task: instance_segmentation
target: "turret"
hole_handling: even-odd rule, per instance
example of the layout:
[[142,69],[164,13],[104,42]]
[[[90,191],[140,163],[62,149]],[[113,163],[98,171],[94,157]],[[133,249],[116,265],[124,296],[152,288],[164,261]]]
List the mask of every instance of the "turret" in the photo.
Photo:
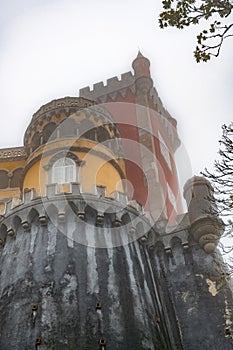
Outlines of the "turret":
[[145,58],[139,50],[138,53],[138,54],[134,61],[132,62],[132,66],[134,70],[134,72],[136,77],[145,76],[150,77],[150,61],[146,57]]
[[201,246],[207,253],[212,253],[215,249],[217,245],[218,241],[223,229],[223,224],[221,220],[217,217],[214,202],[213,189],[210,184],[208,180],[203,177],[194,176],[193,178],[189,179],[186,183],[184,187],[184,197],[187,203],[188,208],[188,212],[190,223],[190,227],[191,233],[195,241],[197,241]]
[[28,153],[26,164],[23,175],[22,190],[35,188],[39,194],[45,195],[46,185],[56,183],[60,185],[76,182],[80,183],[84,192],[91,192],[93,186],[97,185],[106,187],[107,195],[117,190],[122,191],[123,187],[121,181],[125,177],[124,170],[124,162],[121,158],[121,144],[119,138],[119,133],[113,122],[111,115],[103,107],[95,106],[95,102],[86,99],[74,97],[67,97],[52,101],[43,106],[34,114],[31,122],[25,133],[24,143]]
[[134,70],[135,76],[135,81],[136,93],[145,95],[149,93],[150,90],[153,85],[153,82],[150,75],[150,62],[147,58],[142,55],[140,51],[139,51],[137,56],[135,60],[133,61],[132,66]]

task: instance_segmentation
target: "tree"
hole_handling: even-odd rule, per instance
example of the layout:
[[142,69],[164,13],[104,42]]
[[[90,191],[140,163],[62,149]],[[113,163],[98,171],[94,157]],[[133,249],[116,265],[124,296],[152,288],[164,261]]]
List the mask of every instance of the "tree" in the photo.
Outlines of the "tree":
[[[229,126],[223,125],[222,128],[223,132],[220,142],[220,148],[219,152],[220,156],[220,160],[216,160],[214,164],[214,171],[212,172],[206,169],[202,174],[209,179],[214,190],[216,207],[215,214],[217,210],[217,212],[222,218],[225,224],[225,232],[224,236],[228,238],[232,239],[232,241],[229,246],[222,244],[221,248],[222,248],[224,253],[233,253],[233,122]],[[229,263],[232,271],[233,271],[233,258],[231,258]]]
[[222,45],[226,38],[233,36],[233,23],[228,23],[228,18],[232,12],[233,6],[232,0],[162,0],[163,12],[160,13],[159,20],[159,24],[162,29],[170,26],[182,29],[191,25],[197,25],[203,20],[210,21],[209,27],[201,31],[199,35],[197,35],[197,44],[194,55],[197,62],[203,61],[206,62],[213,56],[218,57],[222,46]]

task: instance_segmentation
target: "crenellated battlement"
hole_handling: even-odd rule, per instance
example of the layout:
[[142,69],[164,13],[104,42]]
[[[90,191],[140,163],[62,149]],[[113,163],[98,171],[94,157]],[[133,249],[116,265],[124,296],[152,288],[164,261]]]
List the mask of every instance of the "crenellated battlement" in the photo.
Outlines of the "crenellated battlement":
[[121,205],[128,206],[134,209],[139,213],[143,214],[143,208],[140,203],[135,200],[130,200],[126,193],[117,191],[112,192],[109,197],[106,194],[106,187],[103,186],[93,185],[91,192],[85,193],[82,189],[82,185],[78,183],[72,183],[61,185],[54,183],[46,186],[46,193],[45,197],[40,197],[37,193],[35,189],[25,189],[22,195],[22,198],[18,197],[14,197],[9,201],[5,203],[5,208],[0,213],[5,216],[9,214],[13,210],[18,207],[22,205],[33,204],[39,200],[45,201],[44,200],[54,199],[59,200],[59,196],[64,195],[67,197],[72,196],[95,196],[102,199],[105,198],[115,202]]
[[[88,86],[79,90],[79,95],[80,97],[96,101],[98,103],[105,103],[111,101],[115,101],[119,94],[124,101],[125,97],[126,99],[127,91],[131,91],[134,95],[136,94],[135,77],[130,71],[126,73],[122,74],[120,80],[116,76],[107,80],[105,85],[103,81],[93,84],[93,88]],[[180,141],[177,135],[176,128],[177,123],[175,119],[171,117],[171,116],[164,106],[161,100],[155,87],[151,87],[149,94],[149,97],[152,102],[154,108],[158,115],[157,115],[163,126],[165,130],[165,134],[169,135],[168,139],[171,144],[172,149],[175,151],[178,147],[180,145]]]
[[[135,222],[129,227],[130,234],[138,234],[136,227],[139,223],[143,223],[139,237],[141,237],[141,241],[147,245],[149,250],[153,250],[158,243],[162,244],[167,254],[172,254],[172,248],[174,241],[179,240],[184,249],[188,249],[190,246],[198,244],[208,253],[212,253],[217,244],[221,229],[216,226],[219,222],[216,218],[212,218],[208,215],[204,214],[201,218],[194,219],[190,214],[190,207],[188,213],[178,217],[178,224],[170,228],[168,220],[153,222],[137,201],[129,199],[126,193],[116,191],[107,196],[105,187],[94,185],[90,193],[83,193],[82,186],[78,183],[71,183],[62,185],[54,184],[46,185],[46,197],[39,197],[34,188],[23,192],[22,198],[15,197],[5,204],[5,208],[1,213],[1,221],[2,225],[8,227],[5,231],[8,236],[14,237],[16,230],[13,223],[16,216],[25,230],[30,230],[30,212],[32,208],[37,211],[42,225],[46,225],[49,220],[47,210],[51,205],[56,209],[57,221],[65,221],[69,211],[71,201],[75,206],[75,214],[80,220],[85,220],[86,210],[90,207],[94,210],[97,224],[102,225],[105,215],[111,215],[112,227],[121,227],[123,222],[123,218],[127,213],[128,219],[128,223]],[[213,238],[213,228],[220,231]],[[5,242],[5,238],[1,236],[1,240]],[[205,248],[211,245],[212,249]]]
[[[76,183],[62,185],[52,184],[47,186],[46,197],[39,197],[34,189],[24,191],[22,198],[15,197],[6,204],[4,212],[2,212],[0,234],[1,245],[3,246],[6,241],[7,237],[15,237],[21,225],[25,231],[30,231],[32,222],[36,213],[42,226],[46,225],[51,219],[58,224],[62,223],[69,222],[71,213],[75,218],[75,220],[87,221],[89,226],[87,218],[91,210],[92,220],[95,216],[94,224],[99,227],[103,227],[106,215],[111,222],[112,228],[125,226],[129,234],[129,239],[132,240],[134,236],[140,237],[146,234],[152,227],[144,214],[142,206],[134,200],[129,200],[126,193],[118,192],[114,192],[108,198],[106,195],[106,189],[102,186],[94,186],[91,193],[83,193],[80,184]],[[140,229],[136,228],[139,224]]]
[[119,93],[124,97],[126,96],[127,90],[128,89],[135,93],[135,78],[131,72],[126,72],[128,73],[121,74],[121,78],[119,80],[116,76],[109,79],[108,78],[105,86],[103,82],[99,82],[94,84],[92,89],[88,86],[79,90],[79,96],[85,98],[97,101],[103,103],[107,101],[108,97],[110,97],[113,101],[116,99],[117,93]]
[[[116,350],[149,349],[198,349],[232,350],[233,329],[233,308],[232,291],[228,285],[229,277],[218,254],[217,244],[225,226],[218,217],[212,189],[208,181],[201,177],[195,177],[187,181],[183,191],[188,209],[186,213],[179,215],[181,205],[174,153],[180,143],[176,127],[176,122],[165,108],[152,81],[150,70],[150,61],[139,52],[132,65],[132,71],[80,90],[80,97],[65,97],[54,100],[42,106],[33,116],[24,136],[24,147],[10,148],[0,150],[1,169],[0,174],[1,193],[0,210],[0,349],[82,349],[112,349]],[[144,203],[147,213],[139,202]]]
[[[132,72],[122,73],[120,79],[116,76],[109,79],[108,78],[105,85],[103,81],[93,84],[93,89],[89,86],[83,88],[79,90],[79,95],[80,97],[104,103],[108,100],[109,96],[113,102],[116,98],[118,93],[124,98],[126,95],[128,88],[135,95],[135,77]],[[169,113],[163,105],[162,100],[161,100],[155,87],[152,87],[149,94],[153,102],[153,104],[157,111],[160,113],[172,123],[172,125],[176,126],[176,121]]]

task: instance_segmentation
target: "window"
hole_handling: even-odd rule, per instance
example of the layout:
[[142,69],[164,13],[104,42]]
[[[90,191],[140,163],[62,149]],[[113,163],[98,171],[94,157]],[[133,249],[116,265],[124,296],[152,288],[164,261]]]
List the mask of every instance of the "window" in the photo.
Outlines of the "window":
[[177,199],[168,183],[167,184],[167,190],[168,198],[174,209],[177,211]]
[[172,171],[172,168],[170,158],[170,153],[168,148],[162,136],[158,130],[158,136],[160,144],[160,150],[163,157],[169,169]]
[[66,158],[61,158],[55,162],[52,168],[52,183],[56,183],[61,184],[65,183],[74,182],[76,181],[76,165],[74,161],[72,159],[65,157]]

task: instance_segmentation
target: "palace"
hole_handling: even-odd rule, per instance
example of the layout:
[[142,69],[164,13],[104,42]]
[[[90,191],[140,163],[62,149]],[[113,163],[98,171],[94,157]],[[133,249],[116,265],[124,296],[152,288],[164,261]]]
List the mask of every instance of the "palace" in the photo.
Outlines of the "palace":
[[232,290],[220,255],[216,247],[224,226],[220,218],[212,215],[210,209],[213,204],[213,191],[207,179],[195,176],[186,182],[183,193],[188,207],[187,213],[183,212],[174,155],[180,144],[175,120],[164,107],[151,78],[149,60],[139,52],[132,64],[133,71],[122,74],[120,79],[115,77],[80,90],[79,96],[59,98],[44,105],[33,115],[24,136],[24,146],[0,150],[0,350],[24,350],[28,349],[49,350],[92,350],[96,349],[133,350],[181,349],[188,350],[232,350]]

